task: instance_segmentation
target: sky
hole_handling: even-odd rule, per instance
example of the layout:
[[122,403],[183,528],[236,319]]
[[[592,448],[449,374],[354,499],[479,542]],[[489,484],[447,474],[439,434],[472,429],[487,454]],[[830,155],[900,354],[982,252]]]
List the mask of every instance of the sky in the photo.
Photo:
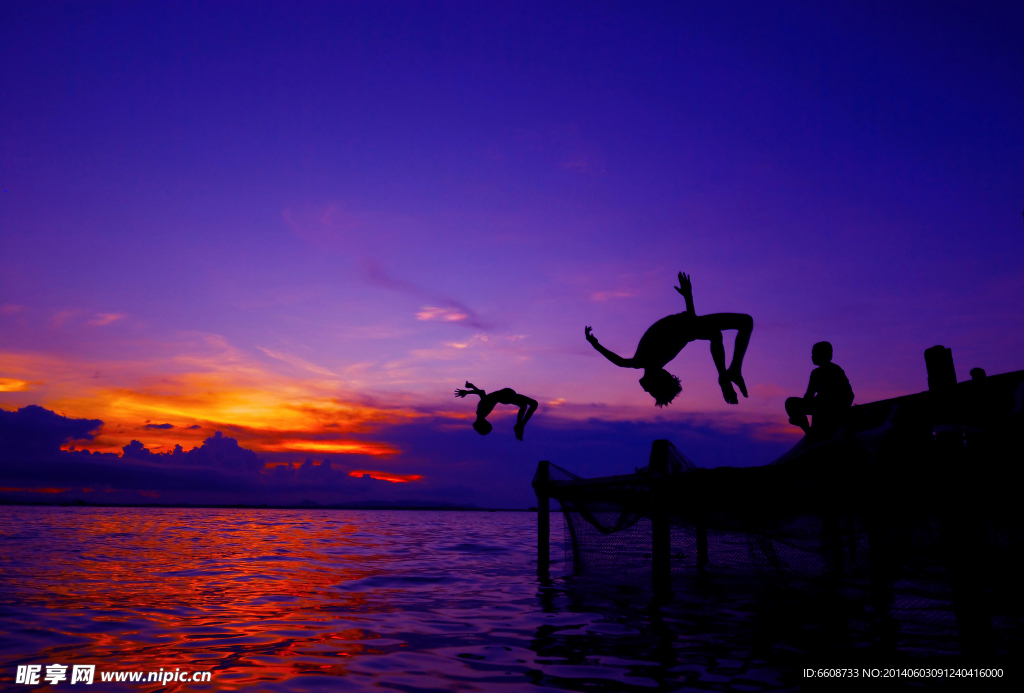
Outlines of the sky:
[[[81,498],[90,502],[427,502],[522,508],[534,502],[529,482],[541,458],[585,476],[628,472],[645,463],[652,439],[668,438],[699,466],[766,464],[800,440],[782,404],[806,389],[812,343],[829,340],[861,403],[926,390],[923,350],[938,343],[951,348],[960,380],[975,366],[992,374],[1024,369],[1024,170],[1024,7],[1017,3],[422,2],[181,2],[59,3],[15,1],[0,5],[0,427],[0,500]],[[673,287],[679,270],[692,276],[697,313],[747,312],[756,323],[743,369],[750,396],[734,406],[723,401],[706,341],[691,343],[667,368],[684,386],[675,402],[660,410],[636,382],[642,372],[614,367],[584,341],[585,325],[611,350],[630,357],[648,325],[685,307]],[[468,380],[489,391],[509,386],[541,403],[521,443],[513,438],[514,408],[498,406],[486,438],[472,431],[475,399],[452,396]]]

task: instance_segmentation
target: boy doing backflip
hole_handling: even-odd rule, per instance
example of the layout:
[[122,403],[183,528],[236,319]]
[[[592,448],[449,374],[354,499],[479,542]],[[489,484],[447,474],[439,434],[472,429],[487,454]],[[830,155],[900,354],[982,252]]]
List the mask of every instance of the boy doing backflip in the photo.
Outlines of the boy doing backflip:
[[520,407],[517,417],[517,421],[514,427],[516,438],[522,442],[524,430],[526,424],[538,407],[537,401],[523,395],[517,394],[512,388],[505,388],[488,394],[471,383],[467,381],[465,385],[469,390],[455,389],[455,396],[461,398],[471,394],[480,396],[480,401],[477,408],[477,418],[472,427],[481,435],[487,435],[493,428],[486,418],[498,403],[515,405]]
[[[678,275],[680,287],[674,287],[686,300],[686,311],[663,318],[650,327],[641,338],[634,356],[628,359],[621,357],[600,344],[588,325],[585,329],[586,338],[595,349],[616,365],[627,368],[645,369],[644,375],[639,381],[644,390],[654,397],[658,407],[669,404],[682,389],[678,378],[665,370],[664,366],[670,361],[690,342],[696,340],[708,340],[711,344],[711,353],[719,374],[719,383],[725,400],[732,405],[739,402],[733,384],[738,386],[745,398],[747,391],[741,372],[742,361],[752,332],[753,320],[749,315],[736,313],[719,313],[700,316],[695,314],[690,277],[680,271]],[[726,368],[722,330],[737,329],[731,366]]]

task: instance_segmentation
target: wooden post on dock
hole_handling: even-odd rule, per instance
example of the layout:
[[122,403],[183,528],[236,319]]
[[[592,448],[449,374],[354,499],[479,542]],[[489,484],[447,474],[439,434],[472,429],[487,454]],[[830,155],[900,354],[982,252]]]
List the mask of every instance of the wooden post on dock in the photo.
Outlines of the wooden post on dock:
[[696,565],[699,570],[706,570],[708,563],[708,550],[707,527],[706,522],[701,514],[698,518],[695,525],[696,544],[697,554]]
[[940,345],[937,345],[925,350],[924,354],[925,358],[929,391],[945,391],[955,387],[957,383],[955,369],[950,349]]
[[549,490],[550,470],[548,461],[540,461],[533,481],[533,485],[537,498],[538,556],[537,561],[539,577],[545,578],[549,576],[550,557],[549,553],[550,533],[550,503]]
[[925,351],[929,388],[935,398],[934,409],[935,438],[937,457],[935,462],[941,476],[940,487],[948,500],[941,512],[942,538],[946,561],[946,574],[952,590],[959,637],[963,653],[970,656],[989,655],[993,649],[993,637],[986,585],[988,532],[983,492],[973,483],[965,483],[953,470],[974,467],[972,456],[976,451],[965,449],[966,441],[962,431],[962,416],[955,398],[956,374],[950,349],[938,345]]
[[823,512],[820,516],[822,524],[822,550],[826,558],[826,569],[828,578],[837,583],[842,577],[844,570],[844,562],[842,534],[838,515],[832,510]]
[[652,551],[652,583],[655,594],[659,596],[671,596],[671,542],[669,508],[667,487],[667,478],[669,474],[668,440],[655,440],[653,445],[649,464],[651,491]]

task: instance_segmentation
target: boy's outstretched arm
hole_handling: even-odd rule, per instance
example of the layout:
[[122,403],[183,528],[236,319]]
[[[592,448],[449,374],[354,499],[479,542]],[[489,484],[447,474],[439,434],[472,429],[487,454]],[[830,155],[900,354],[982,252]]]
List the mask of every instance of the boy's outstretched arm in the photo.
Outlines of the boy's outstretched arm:
[[680,285],[679,287],[674,287],[685,299],[687,308],[686,312],[690,313],[695,315],[695,311],[692,294],[692,284],[689,276],[681,272],[678,273],[678,278]]
[[592,327],[586,326],[585,331],[586,340],[590,342],[592,346],[614,364],[621,367],[631,368],[635,367],[632,359],[625,359],[602,346],[591,332]]
[[478,388],[470,382],[466,381],[465,386],[472,389],[465,390],[461,389],[455,389],[455,396],[462,398],[470,394],[474,394],[483,397],[486,392]]

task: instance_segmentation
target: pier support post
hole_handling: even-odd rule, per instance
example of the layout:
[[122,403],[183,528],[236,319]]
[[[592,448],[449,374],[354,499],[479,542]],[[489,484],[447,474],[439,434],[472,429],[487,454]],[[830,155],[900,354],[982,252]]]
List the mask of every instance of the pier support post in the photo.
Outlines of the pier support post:
[[708,563],[708,548],[707,527],[706,522],[701,515],[695,523],[696,546],[697,554],[696,564],[699,570],[706,570]]
[[844,570],[843,542],[839,518],[834,512],[828,511],[821,514],[822,530],[821,540],[823,552],[826,557],[826,568],[828,577],[835,582],[841,580]]
[[936,392],[946,391],[956,386],[956,374],[951,350],[941,345],[937,345],[925,350],[924,354],[926,365],[929,391]]
[[898,627],[890,612],[893,598],[894,561],[888,529],[893,525],[894,518],[890,512],[882,512],[875,510],[864,517],[868,537],[869,567],[871,586],[871,600],[874,612],[876,633],[886,649],[895,649],[895,640]]
[[537,498],[537,525],[538,529],[537,544],[538,549],[537,564],[538,576],[545,578],[549,577],[550,555],[550,505],[549,490],[550,470],[548,461],[540,461],[533,481],[533,485]]
[[994,650],[990,608],[987,596],[988,540],[987,513],[984,496],[975,483],[965,483],[953,470],[979,468],[975,450],[966,448],[967,442],[962,431],[963,413],[955,397],[956,374],[950,349],[938,345],[924,351],[930,391],[935,399],[934,408],[936,465],[942,477],[939,482],[945,501],[940,515],[947,576],[953,595],[954,609],[963,654],[971,656],[988,655]]
[[651,489],[652,551],[652,584],[656,596],[666,598],[671,597],[671,543],[668,495],[666,484],[669,473],[668,440],[658,440],[653,443],[649,466]]

